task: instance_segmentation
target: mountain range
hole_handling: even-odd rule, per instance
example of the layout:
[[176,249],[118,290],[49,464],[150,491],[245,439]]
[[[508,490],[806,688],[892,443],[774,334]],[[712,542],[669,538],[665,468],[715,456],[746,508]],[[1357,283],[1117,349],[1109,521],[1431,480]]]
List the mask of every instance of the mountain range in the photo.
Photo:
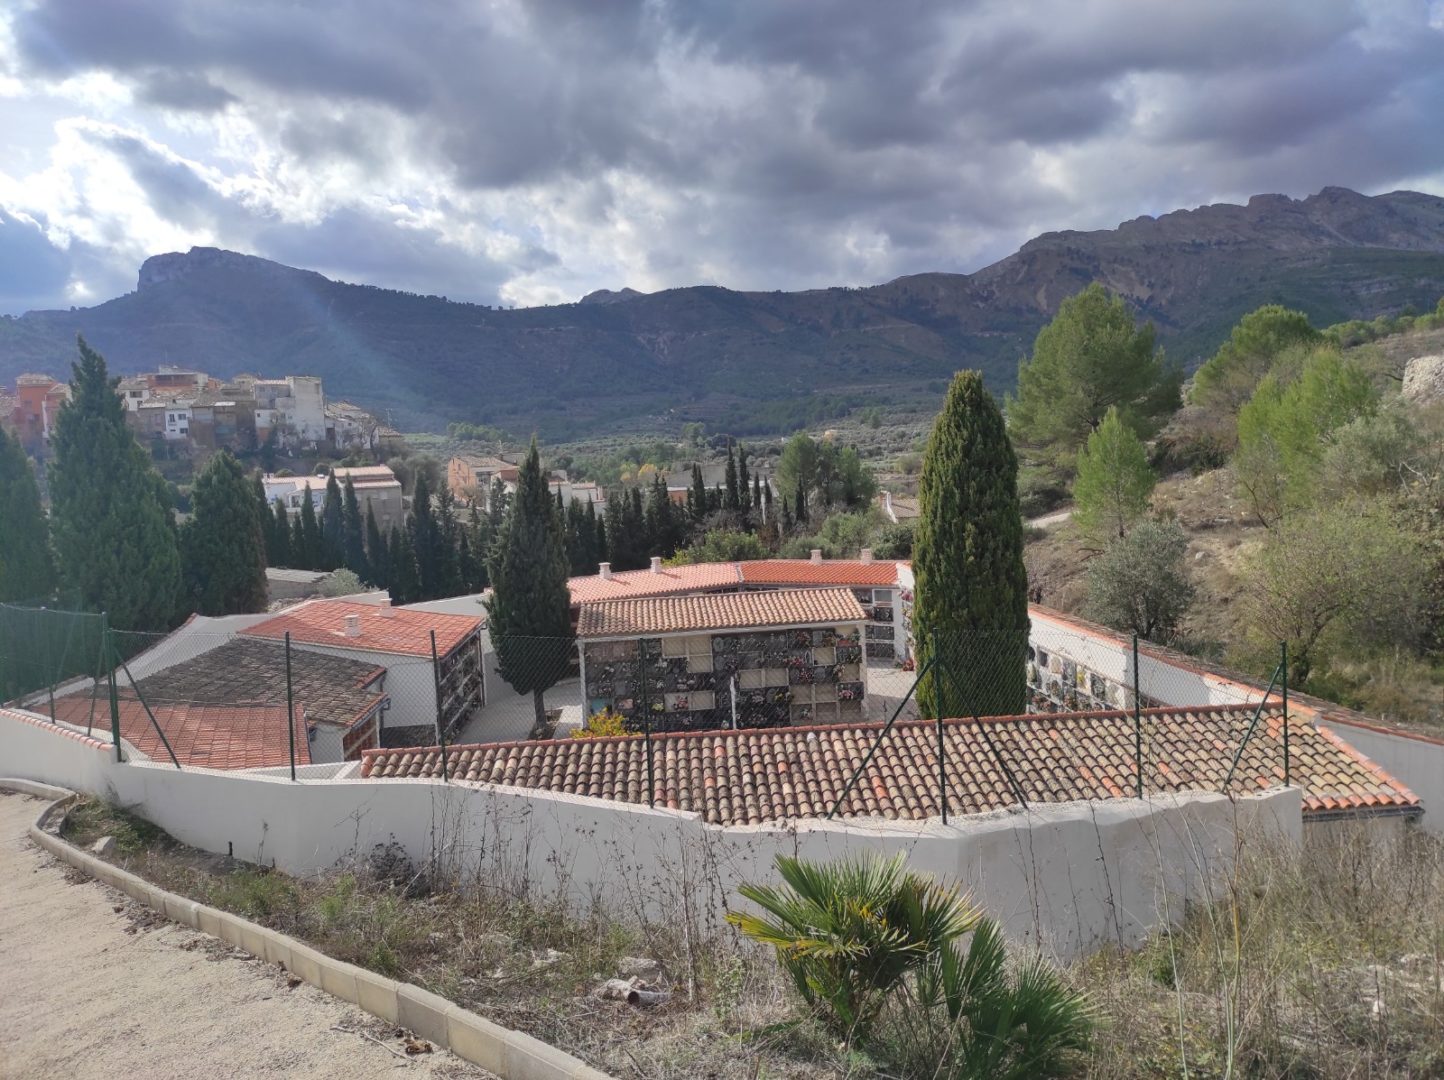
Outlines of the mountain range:
[[507,310],[338,281],[252,256],[211,248],[154,256],[141,266],[137,290],[97,306],[0,318],[0,383],[26,371],[67,373],[77,332],[106,355],[114,372],[149,370],[161,364],[192,366],[219,375],[304,373],[324,377],[329,397],[356,400],[411,431],[466,420],[554,438],[691,420],[740,434],[778,431],[865,405],[933,401],[954,369],[978,367],[998,393],[1011,388],[1018,362],[1061,301],[1096,279],[1125,297],[1142,318],[1152,319],[1169,354],[1191,367],[1211,353],[1242,314],[1265,302],[1301,308],[1318,324],[1433,307],[1444,291],[1444,198],[1405,190],[1371,197],[1331,186],[1301,201],[1274,194],[1127,221],[1113,230],[1048,232],[1028,242],[1016,253],[972,274],[920,273],[870,287],[756,293],[703,285],[645,294],[628,289],[595,292],[576,304]]

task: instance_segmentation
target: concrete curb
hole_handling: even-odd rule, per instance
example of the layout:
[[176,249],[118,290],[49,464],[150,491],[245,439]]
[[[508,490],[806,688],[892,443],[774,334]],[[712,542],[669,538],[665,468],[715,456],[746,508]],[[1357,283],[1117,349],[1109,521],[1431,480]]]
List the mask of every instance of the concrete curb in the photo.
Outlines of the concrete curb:
[[43,827],[57,810],[64,810],[79,797],[72,791],[24,780],[0,778],[0,788],[52,799],[29,828],[29,837],[41,848],[71,866],[145,904],[172,921],[220,939],[267,962],[281,964],[296,977],[379,1018],[403,1027],[506,1080],[613,1080],[609,1076],[574,1057],[521,1032],[506,1029],[411,983],[400,983],[330,957],[286,935],[166,891],[67,842]]

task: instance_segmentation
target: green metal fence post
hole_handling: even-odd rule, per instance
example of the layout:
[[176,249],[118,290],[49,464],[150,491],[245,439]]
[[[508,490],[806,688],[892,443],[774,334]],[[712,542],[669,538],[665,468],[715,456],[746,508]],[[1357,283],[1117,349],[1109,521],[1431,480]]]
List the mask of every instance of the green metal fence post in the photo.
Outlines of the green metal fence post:
[[435,632],[433,629],[430,633],[430,643],[436,702],[436,721],[442,768],[442,777],[444,782],[449,780],[448,758],[445,733],[445,723],[443,715],[443,694]]
[[290,779],[294,782],[296,778],[296,762],[294,706],[292,675],[291,640],[290,632],[286,631],[284,635],[285,668],[286,684],[288,736]]
[[1141,679],[1139,667],[1139,649],[1138,636],[1135,632],[1132,637],[1132,660],[1133,664],[1135,744],[1136,792],[1140,801],[1144,796],[1144,774],[1142,758],[1141,717]]
[[1280,649],[1281,695],[1283,718],[1283,743],[1284,777],[1285,787],[1291,786],[1291,764],[1289,726],[1288,695],[1288,650],[1286,641],[1280,641]]
[[[934,683],[939,692],[934,695],[939,792],[939,802],[941,814],[941,824],[948,824],[946,770],[945,769],[945,738],[941,692],[937,685],[939,681],[935,675]],[[940,665],[942,661],[937,636],[935,632],[931,634],[933,655]]]
[[122,761],[121,737],[119,715],[119,702],[116,672],[118,654],[113,641],[113,633],[108,627],[108,618],[103,635],[105,642],[104,654],[108,657],[108,670],[107,673],[112,735],[117,764]]

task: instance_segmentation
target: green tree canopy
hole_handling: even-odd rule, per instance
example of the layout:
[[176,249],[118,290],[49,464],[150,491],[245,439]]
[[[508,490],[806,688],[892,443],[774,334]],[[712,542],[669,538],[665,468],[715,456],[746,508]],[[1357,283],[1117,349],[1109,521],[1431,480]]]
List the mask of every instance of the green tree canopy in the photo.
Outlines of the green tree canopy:
[[781,491],[799,494],[801,503],[794,501],[793,510],[800,522],[808,507],[840,505],[847,509],[855,509],[870,503],[877,491],[876,481],[854,447],[840,447],[831,439],[815,440],[805,433],[799,432],[791,437],[785,446],[776,470],[776,479]]
[[1096,282],[1063,302],[1053,320],[1037,334],[1032,355],[1020,363],[1016,396],[1007,405],[1009,430],[1022,442],[1072,454],[1099,425],[1110,408],[1116,407],[1129,425],[1146,434],[1179,406],[1180,373],[1166,364],[1151,323],[1139,327],[1123,299]]
[[182,589],[179,549],[168,488],[124,421],[124,408],[102,357],[79,339],[80,360],[72,365],[71,400],[58,412],[52,444],[53,458],[50,465],[53,543],[62,586],[84,609],[107,612],[112,627],[127,630],[158,631],[168,629],[177,615]]
[[1113,628],[1164,644],[1171,640],[1195,593],[1184,566],[1187,537],[1177,522],[1141,521],[1123,538],[1114,540],[1103,554],[1089,563],[1087,581],[1087,612],[1091,617]]
[[1238,416],[1239,446],[1232,465],[1240,488],[1261,521],[1268,527],[1313,499],[1321,466],[1339,431],[1358,418],[1375,414],[1380,396],[1360,366],[1331,349],[1320,349],[1308,357],[1298,378],[1285,386],[1274,372],[1264,378]]
[[976,371],[962,371],[954,378],[929,440],[919,484],[920,517],[915,528],[913,566],[916,581],[914,618],[919,668],[934,655],[935,644],[943,672],[928,675],[920,688],[920,705],[928,715],[956,716],[1020,714],[1026,702],[1025,660],[1028,635],[1027,581],[1023,560],[1023,533],[1016,486],[1017,462],[1002,415]]
[[1083,535],[1100,544],[1125,536],[1129,528],[1146,514],[1156,478],[1148,463],[1146,450],[1141,440],[1123,421],[1116,407],[1111,407],[1097,431],[1089,435],[1085,448],[1079,455],[1074,490],[1074,520]]
[[494,590],[488,601],[489,629],[502,677],[519,693],[532,693],[537,727],[545,724],[544,692],[569,672],[572,650],[568,565],[563,528],[541,467],[537,445],[534,439],[520,472],[512,509],[490,556],[489,575]]
[[756,534],[727,529],[709,530],[697,543],[680,550],[668,561],[670,565],[685,565],[702,563],[743,561],[768,558],[768,553]]
[[19,442],[0,429],[0,602],[49,600],[55,586],[54,562],[50,548],[49,531],[33,469]]
[[1195,374],[1189,397],[1194,403],[1232,413],[1237,411],[1251,396],[1261,380],[1269,373],[1276,357],[1293,346],[1314,346],[1322,341],[1322,334],[1313,327],[1304,313],[1275,304],[1263,306],[1245,315],[1233,329],[1228,340]]
[[242,465],[225,449],[212,457],[197,479],[192,494],[193,514],[180,531],[180,543],[185,584],[189,600],[200,614],[213,616],[264,611],[267,603],[266,563],[261,510]]

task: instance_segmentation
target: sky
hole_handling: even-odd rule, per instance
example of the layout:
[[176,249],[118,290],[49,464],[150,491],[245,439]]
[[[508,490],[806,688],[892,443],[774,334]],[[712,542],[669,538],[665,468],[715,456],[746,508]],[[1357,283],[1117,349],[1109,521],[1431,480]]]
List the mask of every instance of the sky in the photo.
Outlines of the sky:
[[1373,194],[1403,188],[1444,194],[1444,0],[1018,0],[929,3],[918,0],[495,0],[6,0],[0,7],[0,313],[96,303],[132,290],[145,257],[198,245],[229,248],[346,279],[491,304],[564,304],[598,288],[656,289],[703,283],[759,290],[871,284],[922,271],[973,272],[1050,228],[1110,228],[1127,219],[1272,191],[1300,197],[1334,184]]

